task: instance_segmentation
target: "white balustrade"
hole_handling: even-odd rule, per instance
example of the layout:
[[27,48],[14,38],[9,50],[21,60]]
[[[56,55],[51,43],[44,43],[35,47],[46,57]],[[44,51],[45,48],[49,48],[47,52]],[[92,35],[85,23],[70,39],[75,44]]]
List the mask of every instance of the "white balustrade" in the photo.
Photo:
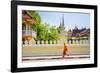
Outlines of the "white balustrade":
[[52,44],[52,40],[50,40],[50,44]]
[[54,40],[54,44],[56,44],[56,40]]
[[80,44],[84,43],[82,42],[84,41],[80,40]]
[[46,39],[45,44],[48,44],[48,41]]
[[40,41],[38,39],[37,42],[38,46],[40,43]]
[[41,45],[44,45],[44,40],[41,40]]
[[32,45],[33,44],[32,41],[29,41],[29,45]]
[[60,40],[58,40],[58,44],[60,44]]
[[71,40],[69,40],[69,44],[71,44]]
[[24,45],[28,45],[28,41],[23,42],[26,44]]
[[85,40],[85,44],[88,44],[88,40]]
[[61,44],[63,44],[63,40],[59,40],[61,41]]
[[52,40],[52,45],[54,42],[54,40]]
[[88,40],[88,44],[90,44],[90,40]]
[[79,44],[79,42],[80,41],[76,40],[76,44]]
[[[32,39],[31,41],[27,42],[29,41],[24,41],[24,44],[23,45],[52,45],[56,44],[54,45],[59,44],[63,44],[65,42],[62,40],[48,40],[50,41],[46,40],[45,41],[43,40],[37,40],[37,44],[36,43],[35,39],[34,42]],[[65,43],[68,42],[67,44],[89,44],[91,42],[88,40],[83,40],[79,39],[81,40],[69,40],[67,41],[66,39]]]
[[85,40],[83,40],[83,44],[85,44]]
[[72,40],[72,44],[75,44],[76,43],[75,40]]

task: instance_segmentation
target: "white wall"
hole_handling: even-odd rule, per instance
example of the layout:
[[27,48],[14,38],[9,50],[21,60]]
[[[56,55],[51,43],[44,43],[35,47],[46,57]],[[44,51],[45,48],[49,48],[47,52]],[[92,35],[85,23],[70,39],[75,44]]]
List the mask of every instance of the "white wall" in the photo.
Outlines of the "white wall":
[[[10,73],[10,53],[11,55],[10,48],[11,50],[10,46],[11,45],[10,43],[10,39],[11,41],[10,36],[11,32],[10,31],[11,27],[9,26],[11,25],[10,22],[10,16],[11,18],[10,11],[10,0],[0,0],[0,73]],[[53,73],[51,72],[60,73],[66,73],[64,72],[69,73],[88,73],[86,72],[91,73],[99,73],[100,71],[100,65],[99,67],[97,68],[91,68],[77,69],[63,70],[48,71],[44,71],[38,72],[36,73]],[[78,4],[76,3],[85,4],[94,4],[94,5],[98,4],[99,6],[99,8],[98,13],[100,13],[100,6],[99,4],[100,2],[99,0],[40,0],[41,1],[50,1],[48,2],[52,1],[66,3],[64,2],[70,3],[74,3]],[[100,19],[100,14],[99,14],[98,15],[98,19]],[[98,49],[99,53],[100,51],[100,45]],[[97,27],[100,28],[100,25]],[[99,60],[100,62],[100,57],[99,56]],[[39,0],[35,0],[35,1],[39,1]],[[100,56],[100,52],[98,55]],[[100,22],[99,20],[98,25]],[[99,36],[97,37],[100,37],[100,33]],[[100,29],[98,30],[99,32],[100,30]],[[99,41],[100,39],[100,38],[98,39]],[[100,42],[100,41],[98,42],[99,44]],[[100,64],[99,62],[99,66]],[[27,73],[29,73],[28,71]],[[30,73],[32,73],[31,71]]]

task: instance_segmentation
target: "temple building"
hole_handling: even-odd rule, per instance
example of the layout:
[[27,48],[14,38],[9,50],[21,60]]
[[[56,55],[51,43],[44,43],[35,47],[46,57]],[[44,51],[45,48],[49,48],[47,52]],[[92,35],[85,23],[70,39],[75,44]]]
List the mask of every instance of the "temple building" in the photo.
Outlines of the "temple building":
[[63,33],[65,29],[64,22],[64,17],[63,15],[62,20],[60,23],[59,30],[60,30],[60,34],[64,34]]
[[76,25],[75,28],[71,30],[68,31],[68,39],[89,39],[90,37],[90,28],[86,28],[78,29],[78,27]]
[[33,19],[31,15],[28,11],[24,10],[22,12],[22,37],[23,43],[25,41],[29,42],[32,38],[36,36],[36,32],[32,31],[31,26],[35,24],[35,22],[36,24],[35,19]]
[[59,27],[59,31],[61,39],[62,39],[66,40],[67,38],[67,31],[65,29],[64,19],[64,15],[63,14]]

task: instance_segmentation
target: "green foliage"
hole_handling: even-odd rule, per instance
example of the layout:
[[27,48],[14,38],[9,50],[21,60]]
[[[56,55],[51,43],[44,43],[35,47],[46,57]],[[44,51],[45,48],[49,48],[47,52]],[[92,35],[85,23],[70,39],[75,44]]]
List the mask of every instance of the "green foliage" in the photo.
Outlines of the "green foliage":
[[59,33],[57,27],[53,26],[51,26],[49,30],[50,32],[49,33],[49,37],[51,41],[52,39],[55,40],[59,39]]
[[51,25],[44,23],[46,24],[40,24],[34,25],[33,24],[32,29],[37,32],[37,38],[35,39],[40,40],[55,40],[59,39],[59,34],[57,28],[54,26],[49,26]]
[[41,23],[41,18],[39,14],[37,13],[39,12],[34,11],[30,11],[32,10],[28,11],[30,15],[31,15],[34,20],[35,18],[36,24],[33,24],[32,26],[32,30],[36,31],[37,33],[37,37],[34,39],[39,40],[55,40],[59,39],[59,32],[58,28],[54,26],[50,26],[49,24],[45,23]]
[[28,13],[33,17],[31,18],[35,19],[35,20],[38,25],[41,21],[41,18],[37,11],[33,11],[29,10]]
[[48,38],[48,26],[44,24],[38,24],[37,27],[37,39],[42,40],[47,40]]

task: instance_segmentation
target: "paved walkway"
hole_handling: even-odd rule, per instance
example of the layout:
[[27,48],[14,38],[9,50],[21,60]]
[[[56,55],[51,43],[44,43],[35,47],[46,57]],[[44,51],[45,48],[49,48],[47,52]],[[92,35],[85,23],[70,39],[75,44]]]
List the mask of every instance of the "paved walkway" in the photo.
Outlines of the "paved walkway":
[[79,59],[86,58],[90,58],[90,55],[70,55],[68,56],[64,56],[66,57],[62,58],[62,56],[47,56],[35,57],[23,57],[23,61],[27,61],[38,60],[48,60],[59,59]]

